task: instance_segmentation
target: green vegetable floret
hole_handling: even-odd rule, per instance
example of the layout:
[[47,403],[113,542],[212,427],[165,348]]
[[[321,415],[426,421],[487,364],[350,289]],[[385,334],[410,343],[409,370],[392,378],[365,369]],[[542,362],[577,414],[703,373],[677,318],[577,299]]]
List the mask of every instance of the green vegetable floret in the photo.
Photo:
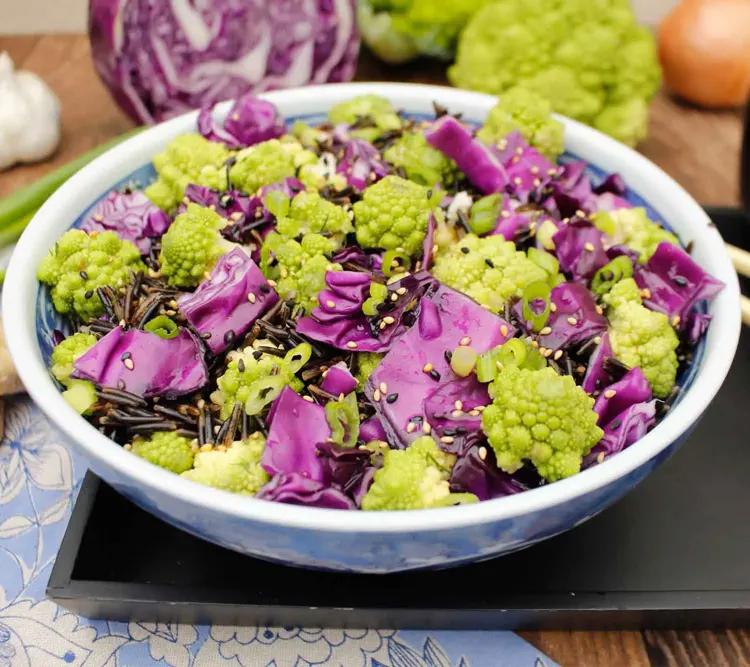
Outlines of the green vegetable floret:
[[355,358],[356,369],[354,375],[358,382],[360,388],[364,388],[366,382],[372,374],[383,358],[384,354],[371,352],[363,352],[357,354]]
[[70,376],[74,368],[74,361],[96,344],[97,340],[94,335],[79,332],[65,339],[54,348],[51,355],[50,373],[66,388],[62,393],[67,402],[80,414],[85,413],[97,400],[94,384],[85,380],[70,379]]
[[183,477],[202,484],[242,495],[254,495],[269,480],[269,476],[261,466],[261,458],[265,445],[265,440],[261,433],[255,433],[243,441],[236,441],[224,450],[216,448],[206,452],[201,451],[195,455],[194,468],[182,473]]
[[518,131],[528,143],[549,159],[554,161],[563,151],[563,124],[551,117],[551,104],[545,97],[533,91],[519,87],[515,87],[503,93],[498,102],[490,111],[484,124],[477,133],[477,137],[486,144],[496,144],[512,132]]
[[627,366],[640,368],[650,385],[654,396],[661,398],[668,396],[675,384],[678,365],[676,349],[679,343],[678,337],[665,314],[652,311],[643,306],[638,286],[631,277],[617,282],[609,293],[602,298],[609,307],[608,313],[610,341],[616,358]]
[[156,432],[148,438],[136,437],[133,441],[131,447],[134,454],[160,467],[175,473],[179,474],[189,470],[193,467],[194,459],[194,454],[190,440],[173,432]]
[[645,136],[647,129],[648,104],[659,88],[661,75],[652,31],[638,25],[628,0],[495,0],[478,11],[467,24],[459,39],[456,62],[448,71],[453,85],[500,95],[517,84],[548,98],[554,111],[591,125],[627,144],[634,145]]
[[355,231],[352,222],[346,211],[341,207],[324,199],[316,192],[300,192],[292,200],[288,214],[277,221],[276,232],[287,238],[293,238],[300,235],[317,234],[326,234],[341,241],[345,235]]
[[374,94],[366,94],[338,103],[331,108],[328,115],[329,122],[335,125],[342,123],[351,124],[357,122],[359,127],[351,131],[352,136],[374,141],[380,137],[385,131],[397,130],[401,128],[402,122],[391,102],[385,98]]
[[597,415],[593,410],[594,399],[588,396],[575,382],[572,376],[559,375],[549,367],[538,370],[522,369],[508,365],[488,387],[494,402],[483,411],[482,427],[496,455],[498,467],[509,473],[517,472],[527,460],[534,465],[541,476],[549,481],[563,479],[579,472],[583,458],[601,438],[604,432],[597,426]]
[[261,268],[266,278],[276,282],[275,288],[282,299],[292,299],[309,309],[317,300],[317,295],[325,286],[325,275],[327,271],[337,271],[342,269],[339,264],[331,262],[329,257],[338,247],[336,240],[317,234],[307,234],[299,242],[293,239],[287,239],[276,233],[271,233],[266,238],[261,250],[262,261]]
[[230,179],[233,186],[250,194],[255,193],[259,188],[279,182],[288,177],[294,177],[296,170],[295,157],[306,156],[307,153],[298,142],[281,142],[275,138],[252,146],[239,152],[236,157],[236,161],[230,170]]
[[160,258],[162,274],[167,277],[169,284],[180,287],[190,287],[198,285],[206,273],[213,268],[220,256],[230,251],[236,246],[223,238],[220,231],[228,222],[213,210],[190,202],[184,212],[177,216],[163,237]]
[[419,132],[406,132],[382,154],[384,159],[394,166],[403,168],[408,179],[425,186],[433,186],[437,184],[449,186],[455,181],[458,172],[455,162],[436,149],[429,145],[423,133]]
[[38,281],[50,286],[53,303],[57,311],[66,315],[75,314],[85,322],[104,313],[104,308],[96,290],[107,285],[116,290],[128,281],[130,271],[137,272],[145,269],[139,249],[128,241],[123,241],[113,232],[93,232],[89,234],[80,230],[69,230],[59,240],[40,265],[37,274]]
[[507,241],[501,235],[496,235],[480,238],[473,234],[469,234],[437,256],[432,272],[436,278],[449,286],[470,296],[479,303],[488,307],[495,312],[500,312],[509,298],[521,296],[525,287],[534,282],[548,280],[548,274],[542,267],[530,260],[524,252],[517,250],[513,242]]
[[[295,366],[291,360],[294,355],[289,352],[284,358],[265,353],[260,355],[252,346],[239,351],[233,351],[228,354],[227,370],[217,380],[217,390],[212,393],[210,399],[216,405],[220,406],[220,419],[229,419],[236,402],[241,402],[249,415],[257,414],[279,394],[284,386],[289,386],[297,392],[301,391],[303,384],[295,375]],[[274,346],[270,341],[261,341],[255,345]]]
[[197,133],[179,135],[169,143],[166,150],[152,158],[158,176],[157,180],[145,189],[146,196],[157,206],[166,212],[173,212],[179,205],[186,187],[191,183],[222,190],[226,187],[226,169],[223,164],[233,155],[222,143],[209,141]]
[[372,484],[362,501],[362,510],[405,510],[443,507],[460,503],[477,502],[477,496],[467,493],[450,493],[449,479],[456,457],[441,451],[433,438],[425,436],[415,440],[406,450],[392,450],[388,449],[383,451],[383,467],[376,472]]
[[[302,121],[298,120],[292,124],[290,135],[300,142],[305,147],[314,149],[318,148],[319,144],[323,142],[327,139],[327,134],[318,128],[307,124]],[[286,138],[282,136],[282,141]]]
[[679,241],[677,237],[649,218],[644,207],[636,208],[623,208],[608,212],[597,212],[594,217],[595,224],[610,237],[612,244],[624,244],[640,253],[639,262],[646,262],[654,253],[661,242],[666,242],[678,245]]
[[362,200],[353,204],[357,242],[364,248],[384,248],[390,250],[401,249],[409,255],[415,255],[421,253],[421,246],[427,230],[432,205],[427,188],[397,176],[390,175],[365,189]]

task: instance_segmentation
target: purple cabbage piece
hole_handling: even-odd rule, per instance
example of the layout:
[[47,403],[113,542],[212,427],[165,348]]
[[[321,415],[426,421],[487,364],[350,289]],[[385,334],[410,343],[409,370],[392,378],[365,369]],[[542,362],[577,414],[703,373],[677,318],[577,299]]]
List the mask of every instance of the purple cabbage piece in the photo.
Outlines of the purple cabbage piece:
[[484,501],[525,491],[529,488],[517,478],[501,470],[497,465],[494,452],[485,442],[480,442],[471,447],[457,459],[451,473],[450,482],[452,491],[457,492],[473,493],[480,501]]
[[628,258],[634,266],[637,265],[640,254],[638,251],[632,249],[625,245],[618,245],[609,246],[606,250],[607,257],[609,261],[619,256],[624,256]]
[[691,322],[690,314],[697,302],[714,298],[724,288],[724,283],[714,278],[707,273],[679,246],[666,242],[661,242],[648,262],[637,267],[634,277],[639,287],[648,290],[650,294],[643,302],[646,307],[652,310],[665,313],[670,319],[679,318],[679,323],[682,329]]
[[324,442],[317,445],[318,454],[325,467],[325,485],[340,489],[347,495],[353,497],[357,491],[363,477],[369,469],[376,467],[371,463],[372,451],[368,449],[350,448],[345,448],[329,442]]
[[160,237],[168,228],[171,222],[170,217],[153,204],[141,191],[126,193],[112,191],[96,204],[91,214],[81,225],[81,229],[87,232],[98,231],[113,231],[123,240],[131,242],[140,250],[142,255],[148,255],[151,249],[152,239]]
[[531,200],[538,199],[538,195],[549,185],[557,171],[557,167],[535,149],[524,142],[525,145],[519,145],[516,149],[515,153],[504,165],[508,182],[506,189],[519,200],[525,203]]
[[609,261],[604,248],[603,233],[587,220],[575,220],[562,226],[553,237],[557,255],[561,269],[575,280],[589,279]]
[[609,357],[613,357],[613,352],[609,338],[609,333],[602,333],[601,341],[596,347],[590,357],[588,362],[588,366],[581,386],[586,393],[591,394],[596,391],[605,387],[611,383],[611,376],[604,370],[604,361]]
[[[480,354],[503,343],[515,333],[514,328],[498,316],[483,308],[468,297],[441,284],[435,293],[422,299],[419,311],[419,322],[396,340],[388,354],[382,359],[365,386],[365,393],[373,404],[393,445],[397,443],[405,446],[422,433],[421,424],[425,419],[425,401],[444,384],[458,381],[459,377],[454,374],[445,356],[446,351],[453,351],[462,340],[469,339],[469,344]],[[375,391],[381,392],[381,383],[387,384],[387,394],[398,394],[396,401],[374,400]],[[406,428],[412,419],[416,420],[416,428],[409,433]],[[433,366],[430,372],[423,371],[427,363]]]
[[552,196],[559,218],[573,218],[579,210],[590,213],[596,210],[596,200],[593,193],[590,181],[586,173],[587,163],[583,160],[577,160],[564,165],[559,176],[551,185]]
[[617,173],[611,173],[597,186],[594,189],[594,194],[601,195],[605,193],[611,193],[618,196],[623,197],[627,194],[627,187],[621,175]]
[[261,460],[262,467],[271,475],[299,473],[307,479],[326,482],[326,467],[317,454],[317,444],[327,442],[332,432],[326,419],[325,410],[322,406],[305,400],[289,387],[285,386],[275,401],[269,414],[270,427]]
[[260,196],[265,206],[266,195],[271,191],[280,191],[287,195],[291,199],[298,193],[303,191],[307,188],[300,180],[295,177],[287,177],[281,181],[261,187],[260,192]]
[[375,415],[360,424],[359,439],[366,443],[376,440],[383,441],[387,441],[387,435],[381,421],[377,415]]
[[317,83],[349,81],[354,75],[359,47],[355,0],[317,0],[309,2],[269,2],[265,0],[216,0],[200,3],[153,2],[148,0],[90,0],[89,31],[93,59],[98,74],[122,109],[138,123],[152,123],[245,94]]
[[472,132],[451,115],[445,115],[433,123],[425,134],[428,143],[455,161],[459,170],[463,172],[471,184],[484,194],[491,194],[504,191],[509,182],[508,175],[502,163],[489,147],[473,137]]
[[635,367],[628,371],[623,378],[607,387],[596,399],[593,410],[599,415],[598,425],[607,424],[618,414],[624,411],[632,405],[651,400],[652,394],[649,383],[639,367]]
[[184,200],[214,209],[219,215],[235,223],[242,223],[256,220],[256,212],[263,207],[263,202],[259,197],[247,195],[237,190],[230,190],[223,192],[194,184],[189,184],[184,191],[183,199],[178,210],[178,214],[184,212],[187,208]]
[[697,312],[693,312],[688,315],[688,320],[683,332],[683,338],[688,345],[695,345],[700,340],[707,330],[713,316],[703,313]]
[[[385,301],[386,307],[373,318],[367,317],[361,309],[370,292],[370,276],[365,273],[350,271],[326,273],[327,289],[321,291],[318,296],[319,306],[312,310],[310,316],[298,319],[297,332],[314,340],[330,344],[338,349],[374,352],[384,352],[390,349],[395,339],[406,330],[407,322],[414,315],[406,310],[413,301],[438,285],[437,281],[426,272],[414,273],[389,286],[389,295],[402,288],[407,291],[394,302],[389,298]],[[381,329],[379,323],[385,317],[391,317],[395,321]],[[356,344],[354,349],[350,343]]]
[[599,442],[583,460],[581,469],[585,469],[596,463],[599,463],[633,444],[644,436],[656,422],[656,399],[648,402],[632,405],[618,415],[603,428],[604,434]]
[[241,249],[236,248],[220,258],[207,280],[203,281],[193,293],[185,293],[177,299],[180,311],[191,325],[203,337],[212,354],[219,354],[228,347],[228,335],[233,334],[231,340],[239,339],[249,330],[253,323],[278,301],[278,295],[270,286],[257,266]]
[[[459,378],[440,383],[438,387],[430,392],[423,400],[423,412],[435,435],[439,437],[449,435],[454,438],[452,443],[442,443],[441,448],[450,453],[458,453],[462,448],[465,441],[481,432],[481,414],[471,415],[471,411],[480,406],[487,406],[490,402],[487,386],[477,380],[473,374],[465,378]],[[461,410],[457,409],[456,404],[460,400]]]
[[359,481],[352,491],[352,495],[357,508],[361,508],[362,502],[370,487],[374,479],[374,475],[378,468],[374,466],[366,468]]
[[504,208],[499,217],[496,226],[488,235],[500,235],[509,241],[514,241],[519,235],[529,232],[533,223],[537,230],[547,219],[558,227],[560,222],[547,215],[543,209],[528,205],[524,205],[520,201],[512,199],[508,196],[504,201]]
[[349,185],[360,191],[364,190],[367,186],[382,178],[390,173],[389,166],[383,161],[379,152],[372,144],[365,140],[356,138],[347,141],[342,159],[338,163],[336,171],[345,176]]
[[320,482],[306,477],[297,473],[284,473],[275,476],[258,491],[255,497],[259,499],[287,504],[308,506],[339,510],[352,510],[357,509],[355,503],[337,488],[326,486]]
[[332,261],[343,265],[349,263],[353,265],[373,272],[380,273],[382,266],[382,253],[366,253],[363,249],[356,245],[346,247],[336,252],[332,257]]
[[[555,312],[551,312],[546,325],[552,332],[537,337],[539,345],[552,350],[564,349],[584,342],[595,336],[603,334],[607,328],[607,319],[596,310],[597,304],[588,289],[581,284],[569,282],[558,285],[551,291],[550,300],[556,307]],[[513,307],[514,313],[527,333],[533,333],[523,318],[522,304],[519,300]]]
[[215,120],[212,113],[213,105],[206,105],[201,108],[198,118],[198,132],[210,141],[223,142],[229,149],[237,149],[247,147],[265,141],[281,137],[285,132],[285,122],[275,105],[267,101],[258,99],[251,94],[247,93],[237,98],[228,113],[222,128]]
[[191,393],[205,386],[209,379],[201,345],[194,335],[185,329],[181,329],[175,338],[166,339],[145,331],[134,329],[126,331],[117,326],[74,362],[72,377],[91,381],[104,387],[121,389],[143,397],[160,396],[171,398]]
[[610,192],[606,192],[596,196],[594,210],[608,212],[623,208],[634,208],[634,205],[628,199]]
[[358,383],[344,362],[339,362],[327,370],[320,386],[323,390],[333,395],[338,396],[342,394],[347,395],[356,389]]

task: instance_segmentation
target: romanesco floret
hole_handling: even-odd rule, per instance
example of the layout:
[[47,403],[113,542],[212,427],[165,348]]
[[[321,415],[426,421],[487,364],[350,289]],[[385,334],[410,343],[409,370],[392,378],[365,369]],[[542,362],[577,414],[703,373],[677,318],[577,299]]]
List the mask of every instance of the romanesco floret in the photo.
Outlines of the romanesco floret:
[[145,269],[139,249],[128,241],[121,240],[114,231],[88,233],[80,230],[68,230],[58,241],[55,246],[40,264],[37,275],[39,281],[50,286],[55,309],[62,314],[76,313],[84,322],[104,314],[104,308],[96,290],[107,285],[116,290],[128,281],[130,271],[137,272]]
[[646,262],[653,254],[660,243],[664,242],[679,244],[678,238],[650,219],[643,207],[636,208],[623,208],[608,212],[598,212],[594,218],[597,225],[610,237],[613,244],[624,244],[640,253],[639,262]]
[[70,374],[72,374],[74,361],[82,355],[97,342],[97,338],[92,334],[78,332],[66,338],[55,347],[51,354],[51,362],[50,371],[57,380],[66,386],[70,380]]
[[477,137],[486,144],[495,144],[512,132],[518,131],[528,143],[549,159],[554,161],[563,151],[563,124],[551,117],[551,105],[547,98],[533,91],[519,87],[515,87],[502,94],[498,102],[490,111],[483,125],[477,133]]
[[244,441],[236,441],[224,450],[214,449],[196,454],[193,469],[182,473],[182,477],[201,484],[243,495],[253,495],[269,480],[269,476],[261,466],[261,458],[265,445],[265,440],[261,433],[255,433]]
[[266,278],[276,281],[275,289],[282,299],[294,298],[295,302],[308,308],[317,302],[317,295],[325,286],[325,275],[327,271],[337,271],[342,269],[339,264],[331,262],[328,256],[338,248],[336,240],[317,234],[307,234],[299,242],[293,239],[286,239],[277,233],[271,233],[266,237],[262,249],[262,270]]
[[449,77],[454,85],[498,95],[517,85],[533,90],[550,100],[553,110],[599,128],[619,140],[632,145],[644,137],[647,129],[645,108],[659,88],[660,72],[653,35],[638,25],[628,0],[536,0],[532,3],[513,0],[493,0],[474,15],[460,34],[456,62],[449,70]]
[[153,203],[164,211],[171,212],[178,207],[186,187],[192,183],[216,189],[226,189],[226,171],[224,164],[232,154],[222,143],[210,141],[198,134],[184,134],[177,137],[169,143],[166,150],[152,158],[158,176],[157,180],[145,189],[145,194]]
[[507,366],[488,387],[494,402],[483,411],[482,427],[496,455],[498,467],[509,473],[518,471],[526,460],[531,461],[541,476],[549,481],[556,481],[579,472],[583,458],[600,439],[604,433],[597,425],[597,415],[593,410],[594,399],[588,396],[575,382],[572,376],[559,375],[549,367],[539,370],[521,369]]
[[[372,142],[379,138],[384,132],[401,129],[402,122],[391,102],[385,98],[374,94],[366,94],[339,103],[333,106],[329,112],[328,119],[334,125],[341,123],[353,124],[358,121],[358,127],[349,131],[352,136],[368,140]],[[365,119],[370,122],[369,126]]]
[[252,146],[239,152],[236,157],[236,161],[230,170],[230,179],[233,186],[251,194],[255,193],[261,187],[279,182],[288,177],[293,177],[295,173],[295,153],[301,152],[302,146],[297,143],[283,143],[276,139],[272,139]]
[[[227,370],[217,379],[217,390],[211,394],[211,401],[220,407],[220,419],[229,419],[236,402],[240,402],[248,408],[248,400],[252,399],[248,413],[257,414],[264,405],[262,400],[256,401],[258,392],[273,391],[277,395],[286,384],[299,393],[303,385],[295,375],[286,358],[268,354],[260,354],[252,347],[248,347],[243,350],[229,352]],[[261,341],[255,345],[274,345],[268,341]],[[273,382],[266,382],[273,377]],[[266,399],[267,395],[259,398]]]
[[[302,145],[309,148],[316,149],[320,143],[324,142],[327,138],[327,134],[318,128],[307,124],[297,119],[292,125],[290,132],[292,137],[299,141]],[[281,139],[285,140],[286,136]]]
[[433,508],[478,501],[472,493],[450,493],[449,476],[456,459],[454,455],[443,453],[433,438],[425,436],[415,440],[406,450],[383,450],[383,467],[375,472],[373,482],[363,500],[361,506],[363,510],[404,510]]
[[354,228],[349,216],[343,208],[322,198],[317,192],[300,192],[292,200],[288,216],[283,217],[277,221],[276,232],[287,238],[293,238],[299,235],[320,234],[324,233],[340,240],[347,234],[352,232]]
[[132,452],[138,456],[160,467],[175,473],[179,474],[191,469],[194,461],[194,454],[190,440],[173,432],[156,432],[148,438],[136,437],[132,443]]
[[430,212],[432,207],[428,188],[394,175],[390,175],[365,189],[362,200],[353,204],[357,242],[365,248],[401,249],[411,255],[419,254],[427,230]]
[[642,305],[639,289],[631,277],[618,282],[603,299],[608,304],[609,335],[615,358],[630,367],[639,367],[650,384],[654,396],[661,398],[668,396],[675,384],[678,365],[676,350],[679,343],[678,337],[665,314],[652,311]]
[[354,375],[358,382],[360,388],[364,388],[366,382],[372,374],[383,358],[384,354],[371,352],[363,352],[357,354],[355,358],[356,369]]
[[468,234],[457,243],[437,255],[432,272],[437,279],[449,286],[466,294],[495,312],[500,312],[509,298],[521,295],[526,286],[537,281],[547,281],[548,275],[545,270],[529,259],[524,252],[517,250],[513,242],[507,241],[500,235],[489,236],[480,238],[473,234]]
[[160,258],[162,274],[167,277],[170,285],[181,287],[189,287],[198,285],[206,272],[213,268],[220,256],[230,251],[236,246],[223,238],[220,231],[227,224],[227,220],[213,210],[190,202],[184,212],[177,216],[163,237]]
[[457,168],[455,162],[436,149],[429,145],[423,133],[419,132],[408,132],[404,134],[383,153],[384,160],[395,166],[403,168],[408,179],[425,186],[432,186],[439,184],[449,186],[456,180]]

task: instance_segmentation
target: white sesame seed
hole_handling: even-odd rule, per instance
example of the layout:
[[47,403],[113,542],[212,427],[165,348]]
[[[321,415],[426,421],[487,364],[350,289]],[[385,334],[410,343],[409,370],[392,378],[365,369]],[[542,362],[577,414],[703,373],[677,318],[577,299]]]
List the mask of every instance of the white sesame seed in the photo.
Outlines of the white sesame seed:
[[597,463],[602,463],[605,458],[605,452],[600,452],[597,456],[596,461],[597,459]]
[[508,327],[505,325],[501,325],[500,330],[501,333],[505,338],[508,334]]
[[590,252],[593,252],[595,249],[594,245],[590,242],[588,242],[584,244],[585,251],[586,250]]
[[677,326],[678,326],[681,320],[680,316],[679,315],[675,315],[672,319],[672,325],[676,327]]
[[563,353],[562,350],[557,350],[554,354],[554,355],[553,359],[556,361],[560,359]]
[[207,271],[206,270],[203,274],[204,279],[209,280],[211,276],[209,272]]
[[428,363],[425,364],[422,370],[423,370],[423,372],[427,373],[431,372],[434,368],[433,364],[428,362]]
[[482,446],[481,446],[478,451],[480,459],[485,460],[487,456],[487,451],[486,447]]
[[312,397],[308,396],[303,396],[303,399],[309,402],[314,402],[314,400]]
[[456,400],[454,404],[456,410],[462,410],[463,408],[463,404],[461,400]]
[[576,211],[575,215],[582,218],[586,217],[586,213],[580,209]]
[[327,300],[326,302],[326,306],[330,308],[335,308],[335,302],[331,300]]
[[547,351],[547,348],[543,346],[539,346],[539,350],[540,354],[545,355]]
[[129,444],[126,444],[122,447],[127,451],[131,451],[132,449],[132,445],[128,443]]
[[398,300],[398,295],[397,293],[393,293],[392,295],[391,293],[391,301],[395,302],[396,301]]
[[354,349],[358,347],[357,343],[354,341],[350,341],[347,343],[347,347],[351,349]]
[[459,345],[464,346],[468,346],[471,342],[471,337],[467,336],[465,336],[459,341]]
[[594,343],[597,345],[601,344],[602,339],[601,338],[600,336],[596,336],[594,339]]
[[277,282],[274,280],[270,279],[267,281],[270,287],[275,287],[277,286]]
[[385,382],[381,382],[379,386],[379,388],[382,394],[387,394],[387,385]]
[[557,308],[557,306],[554,302],[550,302],[550,311],[552,312],[556,312]]
[[134,368],[134,363],[132,359],[128,358],[124,360],[124,364],[129,370],[133,370]]
[[604,392],[604,397],[608,399],[609,399],[613,398],[616,394],[616,390],[609,389]]
[[387,324],[394,324],[395,322],[395,318],[391,316],[387,316],[382,320]]
[[257,299],[256,295],[254,293],[250,292],[247,296],[249,302],[254,304],[255,302],[256,304]]
[[440,438],[441,442],[445,443],[446,444],[450,444],[454,442],[454,438],[450,436],[444,436]]
[[462,410],[453,410],[451,413],[451,415],[455,418],[461,417],[464,414]]
[[534,165],[535,166],[530,167],[530,173],[533,174],[538,174],[539,172],[540,171],[538,166]]
[[552,332],[552,328],[548,326],[544,326],[539,332],[540,335],[547,335],[551,333]]
[[477,409],[472,409],[468,414],[472,416],[478,416],[480,413],[481,412]]
[[381,321],[379,325],[379,329],[381,330],[385,329],[387,325],[385,321]]
[[553,350],[550,348],[546,348],[544,352],[544,356],[547,358],[553,355]]
[[644,287],[641,291],[641,296],[645,299],[650,299],[651,297],[651,293],[649,289]]
[[597,305],[596,305],[595,309],[597,313],[601,315],[603,314],[603,310],[601,306]]
[[539,345],[538,341],[534,340],[532,340],[531,343],[532,347],[537,348],[539,347]]
[[406,294],[407,290],[405,289],[407,288],[401,287],[396,290],[396,294],[401,295],[402,295]]
[[288,270],[286,267],[282,266],[280,269],[280,274],[282,278],[286,278],[288,275]]
[[567,318],[568,323],[575,326],[578,323],[576,318],[571,316]]
[[515,177],[513,180],[514,184],[519,185],[523,184],[522,183],[522,179],[519,177]]
[[209,443],[206,443],[199,448],[201,452],[207,452],[212,451],[213,447],[213,445]]
[[410,423],[407,424],[406,429],[407,433],[412,433],[415,429],[416,428],[415,424],[410,422]]
[[373,400],[377,402],[380,401],[381,397],[381,393],[379,389],[375,389],[375,390],[373,393]]
[[422,426],[422,432],[426,434],[430,434],[432,429],[431,425],[427,422],[424,422]]

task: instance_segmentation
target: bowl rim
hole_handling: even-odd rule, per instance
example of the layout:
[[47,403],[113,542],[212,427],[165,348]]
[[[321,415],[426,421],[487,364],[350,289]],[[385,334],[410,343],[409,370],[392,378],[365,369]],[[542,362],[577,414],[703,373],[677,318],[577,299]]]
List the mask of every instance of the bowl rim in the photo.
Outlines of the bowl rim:
[[[721,386],[732,363],[740,332],[739,284],[723,241],[703,209],[682,187],[646,157],[589,127],[558,115],[565,126],[565,144],[595,145],[599,159],[593,162],[628,163],[628,169],[659,192],[659,202],[679,212],[681,219],[695,219],[694,240],[710,260],[711,272],[727,285],[712,304],[711,349],[706,348],[693,382],[669,416],[637,443],[598,465],[555,483],[514,495],[458,507],[424,510],[373,512],[353,512],[282,504],[246,497],[194,483],[132,455],[98,431],[69,406],[53,383],[41,357],[36,337],[37,287],[35,262],[28,260],[52,245],[51,239],[57,238],[60,216],[67,219],[66,229],[83,211],[78,209],[71,217],[58,215],[95,181],[117,177],[119,164],[127,164],[149,147],[152,156],[164,142],[182,131],[188,131],[197,114],[195,110],[148,129],[98,157],[67,181],[39,210],[20,239],[9,265],[2,296],[2,312],[6,327],[5,334],[10,354],[29,395],[49,418],[83,453],[95,468],[112,468],[131,483],[142,484],[185,504],[248,521],[313,531],[385,533],[457,529],[505,520],[557,506],[603,488],[634,471],[679,439],[700,417]],[[282,106],[313,104],[318,110],[358,94],[375,93],[388,97],[411,112],[430,104],[433,99],[450,108],[471,106],[485,114],[497,99],[493,96],[452,88],[422,84],[370,82],[320,85],[266,93],[259,96]],[[224,102],[215,109],[219,115],[226,113],[231,102]]]

